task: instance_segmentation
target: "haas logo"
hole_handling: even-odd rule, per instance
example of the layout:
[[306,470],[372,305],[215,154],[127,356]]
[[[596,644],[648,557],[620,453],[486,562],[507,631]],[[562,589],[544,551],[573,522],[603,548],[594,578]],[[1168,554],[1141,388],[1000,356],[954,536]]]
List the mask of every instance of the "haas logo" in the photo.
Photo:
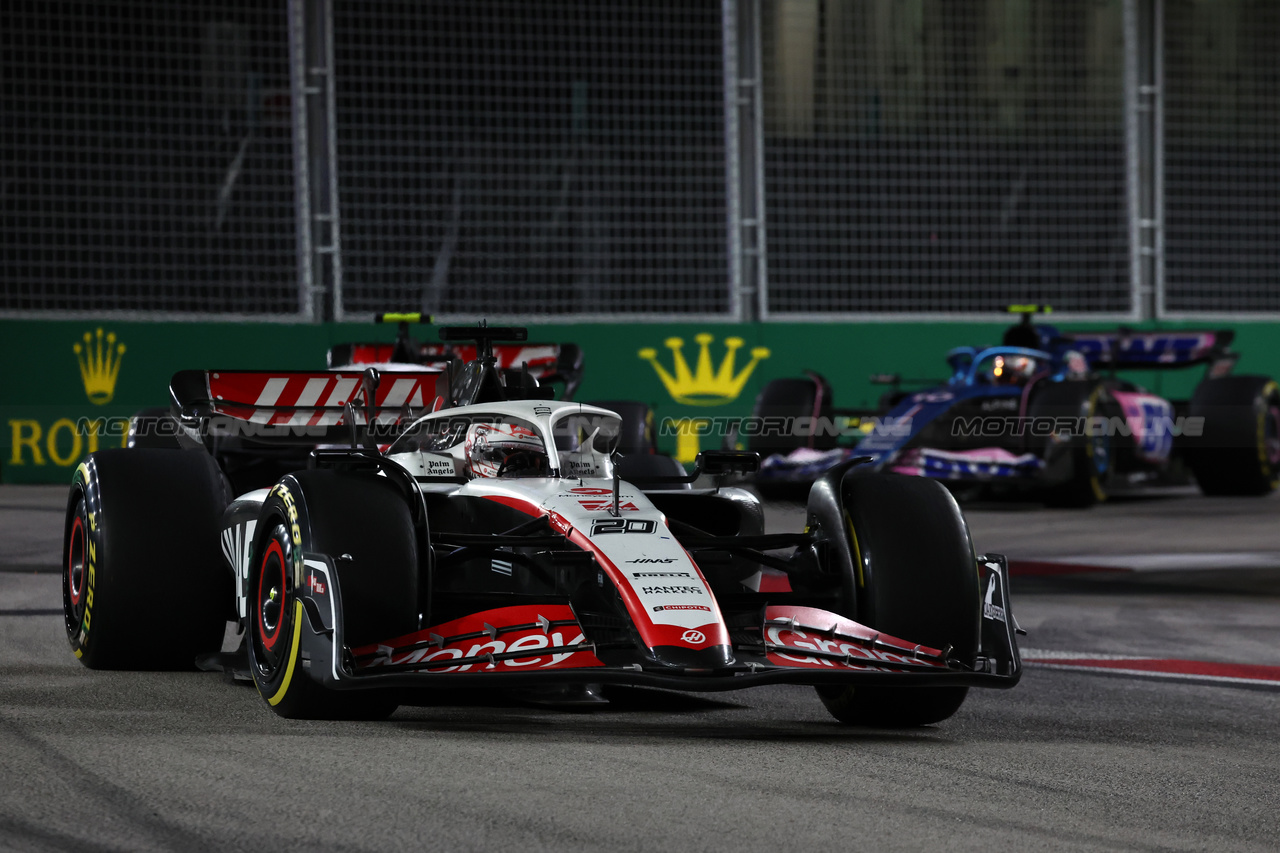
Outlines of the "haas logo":
[[686,643],[693,645],[699,645],[705,642],[705,636],[702,632],[695,630],[688,630],[683,633],[681,640]]

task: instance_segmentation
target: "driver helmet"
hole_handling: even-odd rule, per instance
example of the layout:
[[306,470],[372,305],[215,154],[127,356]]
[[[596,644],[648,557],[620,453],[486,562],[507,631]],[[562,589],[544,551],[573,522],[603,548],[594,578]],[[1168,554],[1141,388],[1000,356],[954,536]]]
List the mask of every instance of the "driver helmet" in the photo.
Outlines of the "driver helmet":
[[465,452],[468,468],[474,478],[491,478],[514,473],[544,475],[549,469],[545,447],[540,437],[530,428],[518,424],[504,423],[478,423],[468,428],[465,444]]
[[991,370],[992,381],[996,384],[1017,384],[1027,381],[1033,375],[1036,366],[1035,359],[1028,356],[1018,355],[998,355],[994,358]]

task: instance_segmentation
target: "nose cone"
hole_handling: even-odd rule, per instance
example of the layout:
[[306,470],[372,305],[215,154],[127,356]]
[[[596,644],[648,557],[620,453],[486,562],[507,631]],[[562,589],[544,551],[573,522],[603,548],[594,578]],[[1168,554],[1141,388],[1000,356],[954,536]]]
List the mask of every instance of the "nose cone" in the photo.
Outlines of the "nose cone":
[[730,645],[713,645],[697,648],[683,646],[661,645],[651,648],[659,662],[668,666],[688,670],[713,670],[731,666],[734,662]]

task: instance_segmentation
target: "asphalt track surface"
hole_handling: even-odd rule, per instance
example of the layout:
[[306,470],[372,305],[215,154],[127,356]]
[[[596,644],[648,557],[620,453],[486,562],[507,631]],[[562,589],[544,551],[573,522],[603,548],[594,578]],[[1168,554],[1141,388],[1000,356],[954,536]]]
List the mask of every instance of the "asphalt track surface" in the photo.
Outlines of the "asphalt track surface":
[[[1006,503],[965,506],[979,551],[1004,551],[1028,574],[1015,576],[1013,603],[1028,664],[1021,685],[1009,691],[974,690],[958,715],[940,725],[911,730],[854,729],[835,724],[808,688],[774,687],[731,693],[687,695],[654,690],[617,690],[600,710],[573,713],[485,693],[434,696],[379,723],[293,722],[274,716],[253,689],[207,673],[114,673],[89,671],[72,658],[61,626],[58,564],[63,488],[3,486],[0,494],[0,850],[509,850],[771,850],[1276,850],[1280,845],[1280,688],[1280,497],[1254,500],[1204,499],[1184,490],[1071,513]],[[802,514],[797,506],[771,506],[773,530],[793,529]],[[156,613],[157,632],[173,614]]]

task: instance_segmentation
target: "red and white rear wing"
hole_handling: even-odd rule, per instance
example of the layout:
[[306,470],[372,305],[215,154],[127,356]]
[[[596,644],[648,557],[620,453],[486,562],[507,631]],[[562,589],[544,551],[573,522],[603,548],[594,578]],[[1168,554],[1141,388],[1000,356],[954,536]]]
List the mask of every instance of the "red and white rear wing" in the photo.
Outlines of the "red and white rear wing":
[[[344,415],[346,403],[352,403],[358,425],[367,423],[370,390],[361,371],[265,371],[187,370],[175,374],[171,383],[171,395],[180,412],[224,417],[262,426],[327,428],[345,425]],[[435,406],[438,372],[424,370],[383,374],[371,394],[373,419],[380,423],[396,423],[407,413],[428,411]]]
[[[582,379],[582,350],[573,344],[490,342],[497,369],[527,369],[529,375],[542,384],[563,383],[562,399],[571,399]],[[357,370],[366,365],[380,365],[397,360],[397,345],[393,343],[354,343],[336,345],[329,350],[328,363],[332,368]],[[478,358],[479,350],[476,343],[460,341],[415,344],[413,361],[422,362],[423,369],[440,371],[448,361],[470,362]],[[398,359],[406,358],[402,352]]]
[[[519,368],[525,364],[536,379],[556,369],[559,361],[561,347],[555,344],[495,343],[492,346],[497,368]],[[394,360],[395,343],[354,343],[341,353],[352,366],[387,363]],[[465,362],[474,361],[477,355],[477,345],[468,343],[423,343],[418,346],[418,356],[428,361],[435,360],[444,362],[452,358]]]

